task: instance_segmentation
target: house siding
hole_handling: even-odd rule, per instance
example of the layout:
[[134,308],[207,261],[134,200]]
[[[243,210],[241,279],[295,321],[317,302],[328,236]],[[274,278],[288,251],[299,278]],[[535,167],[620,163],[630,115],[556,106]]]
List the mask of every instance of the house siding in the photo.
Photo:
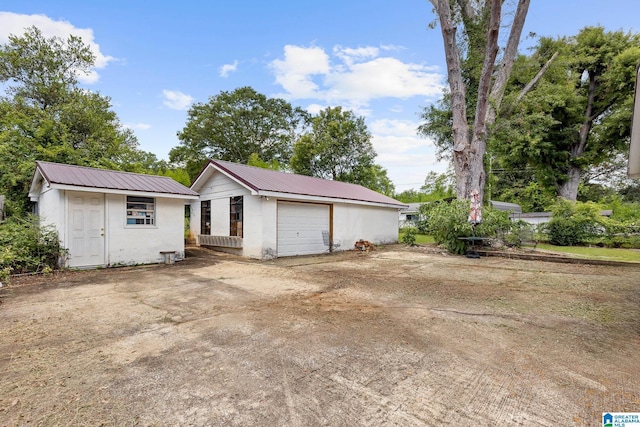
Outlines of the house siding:
[[40,219],[40,223],[44,225],[52,225],[58,232],[58,237],[63,247],[66,247],[66,237],[64,232],[61,231],[65,230],[66,214],[65,191],[56,189],[51,189],[43,188],[43,191],[39,194],[38,207],[38,215]]
[[[191,231],[194,236],[200,234],[201,218],[200,209],[202,201],[211,200],[211,236],[229,236],[229,207],[230,197],[243,196],[243,229],[242,248],[233,248],[217,247],[216,249],[251,258],[262,259],[271,259],[277,257],[278,231],[278,202],[309,202],[308,197],[301,195],[294,195],[290,197],[260,196],[251,193],[249,189],[218,171],[206,171],[197,186],[197,190],[200,194],[200,199],[191,202]],[[373,206],[358,202],[341,202],[316,200],[312,202],[333,206],[333,241],[341,240],[342,246],[337,250],[349,250],[358,239],[365,239],[377,244],[398,242],[398,208]]]
[[352,249],[355,242],[361,239],[367,240],[376,244],[398,243],[398,210],[371,206],[336,203],[333,209],[333,237],[334,241],[340,241],[341,245],[337,250],[347,250]]
[[[230,198],[236,196],[243,196],[243,236],[242,249],[229,249],[230,252],[253,258],[263,258],[263,242],[275,241],[275,231],[273,231],[273,239],[269,237],[270,227],[264,223],[263,204],[268,205],[270,201],[261,199],[251,195],[250,191],[235,182],[222,174],[216,173],[211,177],[200,190],[200,200],[191,202],[191,232],[195,235],[200,234],[200,201],[211,200],[211,235],[224,236],[230,236],[230,223],[229,212]],[[275,213],[275,204],[273,208]]]
[[105,218],[107,234],[107,265],[117,265],[139,263],[150,263],[163,262],[161,251],[176,251],[176,259],[184,259],[184,200],[155,197],[156,205],[155,209],[156,215],[155,226],[126,226],[126,195],[108,194],[106,198],[106,209]]

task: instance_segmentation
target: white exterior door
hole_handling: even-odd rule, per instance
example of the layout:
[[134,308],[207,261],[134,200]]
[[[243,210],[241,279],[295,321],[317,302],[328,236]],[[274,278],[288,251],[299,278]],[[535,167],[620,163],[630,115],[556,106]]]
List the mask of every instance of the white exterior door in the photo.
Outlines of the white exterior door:
[[329,249],[323,243],[322,231],[329,231],[329,226],[330,222],[329,217],[330,210],[328,205],[322,205],[298,203],[278,202],[277,227],[277,246],[278,256],[288,256],[323,253]]
[[69,251],[69,267],[84,267],[105,265],[104,210],[104,195],[99,193],[68,192],[68,222],[67,226]]

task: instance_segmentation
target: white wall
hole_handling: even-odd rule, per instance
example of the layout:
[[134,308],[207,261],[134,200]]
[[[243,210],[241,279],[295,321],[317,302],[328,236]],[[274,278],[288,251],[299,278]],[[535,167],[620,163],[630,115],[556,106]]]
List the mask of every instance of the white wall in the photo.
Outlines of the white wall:
[[352,249],[355,242],[361,239],[369,241],[375,244],[397,243],[398,239],[398,209],[338,203],[340,204],[334,204],[333,213],[333,236],[334,242],[339,240],[341,245],[339,250],[347,250]]
[[62,247],[69,247],[65,241],[66,208],[65,197],[65,193],[63,190],[42,188],[44,189],[39,195],[38,204],[38,213],[41,224],[52,225],[55,227],[58,232],[58,237]]
[[[267,200],[251,195],[250,191],[238,184],[221,173],[216,173],[200,188],[200,200],[191,202],[191,222],[190,229],[194,235],[200,234],[201,220],[200,209],[201,201],[211,200],[211,235],[224,236],[229,236],[230,232],[229,209],[230,197],[243,196],[243,246],[241,251],[230,250],[234,253],[239,253],[243,256],[261,259],[275,256],[276,241],[275,232],[275,218],[276,204],[275,200]],[[271,248],[274,255],[269,256]]]
[[176,251],[178,260],[184,258],[184,200],[179,199],[155,198],[156,204],[156,226],[126,225],[126,195],[108,194],[106,198],[105,227],[106,235],[107,265],[157,263],[163,260],[160,251]]
[[259,216],[256,216],[255,221],[256,226],[260,225],[263,238],[260,256],[261,259],[272,259],[277,257],[277,199],[272,197],[267,199],[261,199],[255,196],[254,200],[260,202],[260,209],[256,209],[256,212],[260,212]]
[[[200,234],[200,201],[211,200],[212,219],[211,235],[229,236],[229,199],[234,196],[243,196],[243,247],[241,251],[235,250],[229,251],[247,257],[261,259],[271,259],[277,255],[277,199],[273,197],[266,198],[253,195],[246,189],[221,173],[215,173],[200,188],[200,200],[191,202],[191,230],[194,235]],[[333,209],[334,241],[341,241],[340,250],[349,250],[357,240],[364,239],[377,244],[398,243],[398,209],[339,203],[335,203]]]

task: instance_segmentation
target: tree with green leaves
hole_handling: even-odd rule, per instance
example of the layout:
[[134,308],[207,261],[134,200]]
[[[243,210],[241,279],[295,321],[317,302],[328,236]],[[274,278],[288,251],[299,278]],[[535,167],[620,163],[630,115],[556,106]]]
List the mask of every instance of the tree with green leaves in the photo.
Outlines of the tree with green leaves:
[[386,170],[374,162],[376,154],[371,141],[371,137],[363,117],[358,117],[351,111],[344,110],[340,107],[328,107],[311,119],[311,130],[305,134],[295,143],[291,160],[291,167],[295,173],[333,180],[354,183],[367,187],[386,194],[393,194],[393,186],[387,176]]
[[206,161],[211,158],[246,164],[254,153],[263,161],[269,163],[276,161],[281,165],[288,165],[293,145],[305,127],[308,117],[307,113],[300,108],[291,106],[287,101],[277,98],[269,98],[250,87],[242,87],[230,92],[224,91],[215,96],[210,97],[207,103],[196,103],[190,108],[186,125],[178,134],[180,145],[171,150],[169,156],[172,163],[186,168],[192,177],[198,173]]
[[[519,58],[515,67],[494,136],[493,149],[507,168],[518,169],[529,168],[535,171],[535,179],[567,200],[576,200],[581,183],[592,171],[616,160],[620,153],[627,151],[630,135],[635,70],[640,58],[640,35],[621,31],[607,32],[601,27],[585,27],[574,37],[541,38],[532,56]],[[527,84],[544,64],[549,64],[532,89]]]
[[31,27],[21,36],[11,35],[7,44],[0,46],[0,82],[4,84],[4,95],[0,99],[0,193],[7,196],[8,210],[18,212],[26,210],[26,197],[35,166],[35,160],[42,160],[87,166],[145,172],[158,161],[153,154],[139,150],[137,140],[131,131],[122,127],[116,115],[111,109],[111,99],[78,87],[78,73],[89,72],[95,57],[79,37],[71,36],[65,40],[57,37],[45,38],[37,28]]
[[[456,194],[459,199],[469,199],[473,191],[478,191],[482,202],[486,180],[484,160],[489,133],[500,106],[516,55],[530,0],[518,0],[510,24],[505,24],[502,10],[512,3],[501,0],[431,0],[440,25],[444,44],[449,86],[446,102],[451,105],[450,130],[450,140],[441,138],[441,142],[451,142],[452,159],[456,176]],[[428,136],[442,129],[442,123],[450,119],[446,116],[440,116],[431,124],[431,114],[426,114],[422,116],[427,122],[421,128],[421,133]],[[499,56],[500,29],[510,26],[510,31],[504,47]]]

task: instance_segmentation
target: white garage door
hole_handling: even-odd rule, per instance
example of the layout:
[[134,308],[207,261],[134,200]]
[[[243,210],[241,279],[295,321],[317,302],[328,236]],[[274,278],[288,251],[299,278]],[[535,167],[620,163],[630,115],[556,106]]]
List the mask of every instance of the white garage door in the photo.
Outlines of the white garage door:
[[321,253],[329,249],[323,244],[322,231],[329,231],[329,206],[312,204],[280,202],[278,204],[278,240],[277,245],[278,257]]

